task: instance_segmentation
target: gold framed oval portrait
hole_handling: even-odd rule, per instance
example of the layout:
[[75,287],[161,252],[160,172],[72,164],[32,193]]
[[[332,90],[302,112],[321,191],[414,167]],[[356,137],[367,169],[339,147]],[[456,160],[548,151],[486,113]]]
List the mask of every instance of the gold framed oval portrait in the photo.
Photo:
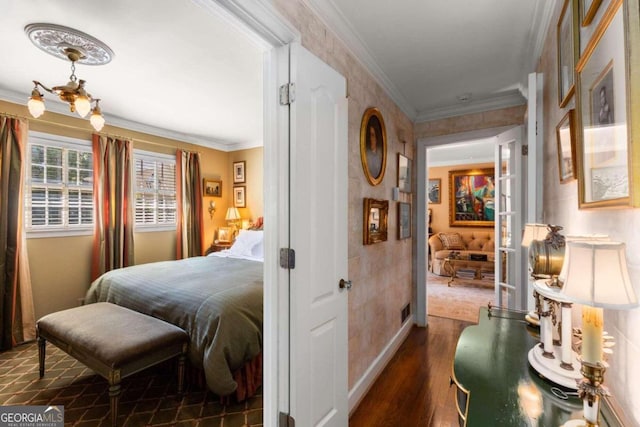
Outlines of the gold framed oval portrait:
[[386,168],[387,152],[386,129],[382,115],[377,108],[371,107],[365,111],[361,122],[360,141],[361,160],[365,176],[370,184],[375,186],[382,182]]

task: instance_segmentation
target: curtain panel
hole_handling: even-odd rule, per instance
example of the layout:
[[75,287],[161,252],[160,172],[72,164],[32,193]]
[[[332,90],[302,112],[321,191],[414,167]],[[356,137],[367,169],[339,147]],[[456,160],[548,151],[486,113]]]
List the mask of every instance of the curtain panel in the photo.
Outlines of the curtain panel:
[[200,153],[192,153],[177,149],[176,157],[177,193],[177,239],[176,258],[180,259],[203,255],[203,216],[202,193],[200,165]]
[[135,200],[133,194],[133,168],[132,145],[131,141],[93,134],[94,179],[93,188],[94,194],[95,224],[92,260],[91,277],[92,281],[107,271],[132,265],[134,264],[134,208]]
[[7,350],[23,342],[35,339],[35,319],[25,234],[23,227],[24,183],[24,159],[26,159],[27,131],[27,123],[20,119],[0,116],[0,282],[0,331],[1,335],[0,350]]

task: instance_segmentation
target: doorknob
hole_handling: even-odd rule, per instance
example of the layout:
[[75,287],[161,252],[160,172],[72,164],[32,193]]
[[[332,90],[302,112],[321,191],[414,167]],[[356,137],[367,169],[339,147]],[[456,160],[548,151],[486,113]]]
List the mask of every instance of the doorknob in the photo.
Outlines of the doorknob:
[[340,289],[343,289],[350,290],[352,286],[352,282],[349,280],[340,279],[339,286]]

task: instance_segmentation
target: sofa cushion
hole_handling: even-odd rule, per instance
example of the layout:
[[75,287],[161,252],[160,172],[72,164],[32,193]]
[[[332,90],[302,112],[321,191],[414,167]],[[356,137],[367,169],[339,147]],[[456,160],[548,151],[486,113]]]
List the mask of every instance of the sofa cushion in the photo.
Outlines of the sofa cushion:
[[443,245],[444,249],[453,250],[462,250],[466,249],[462,238],[459,233],[440,233],[439,235]]

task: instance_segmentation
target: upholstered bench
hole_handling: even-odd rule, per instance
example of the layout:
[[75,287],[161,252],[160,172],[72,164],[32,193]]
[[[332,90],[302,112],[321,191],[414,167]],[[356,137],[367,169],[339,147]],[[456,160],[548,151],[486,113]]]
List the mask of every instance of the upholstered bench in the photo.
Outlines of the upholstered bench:
[[46,340],[49,341],[108,380],[109,386],[111,422],[114,427],[117,422],[117,409],[120,392],[121,379],[173,357],[179,356],[178,394],[182,393],[183,389],[185,356],[187,349],[188,338],[186,332],[178,327],[159,319],[136,312],[120,306],[108,303],[95,303],[53,313],[40,318],[37,323],[40,378],[44,377]]

